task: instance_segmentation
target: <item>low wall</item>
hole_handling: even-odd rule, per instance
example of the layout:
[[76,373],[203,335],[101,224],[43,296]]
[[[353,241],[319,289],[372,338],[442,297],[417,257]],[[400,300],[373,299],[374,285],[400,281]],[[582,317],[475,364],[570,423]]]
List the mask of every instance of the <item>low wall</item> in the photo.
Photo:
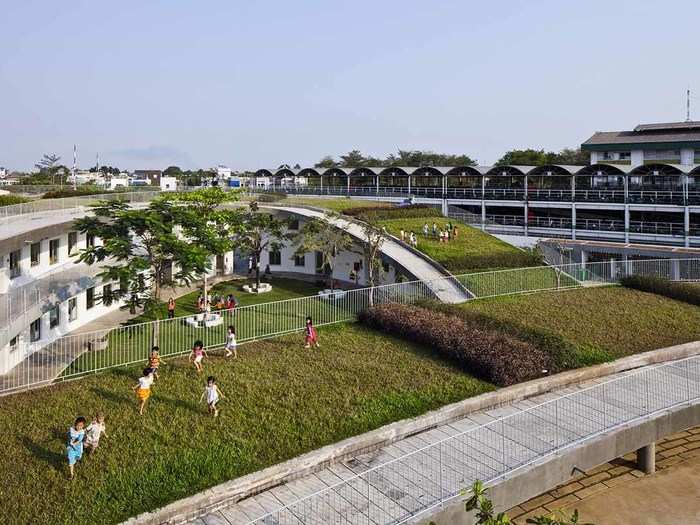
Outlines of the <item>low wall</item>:
[[[412,435],[458,420],[473,412],[487,409],[514,402],[574,384],[645,366],[692,356],[700,354],[700,341],[689,343],[652,351],[620,359],[613,362],[566,372],[508,387],[461,401],[412,419],[403,420],[307,453],[290,460],[224,483],[190,497],[175,502],[155,511],[141,514],[126,521],[126,525],[182,524],[235,502],[295,479],[314,473],[332,464],[387,445]],[[509,508],[533,496],[528,496],[505,508]],[[618,456],[612,456],[601,460],[598,464]],[[541,489],[534,496],[552,486]],[[584,468],[594,467],[584,464]]]

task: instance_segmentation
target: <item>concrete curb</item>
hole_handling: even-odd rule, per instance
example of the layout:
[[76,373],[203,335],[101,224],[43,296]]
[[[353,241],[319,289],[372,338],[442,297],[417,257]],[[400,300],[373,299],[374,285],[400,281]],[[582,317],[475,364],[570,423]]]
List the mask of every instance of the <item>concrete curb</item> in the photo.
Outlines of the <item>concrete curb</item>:
[[571,385],[650,365],[684,358],[700,354],[700,340],[619,359],[612,362],[562,373],[530,381],[473,397],[441,408],[415,418],[399,421],[369,432],[318,449],[284,462],[221,484],[190,497],[174,502],[154,511],[144,513],[125,521],[123,525],[170,525],[181,524],[240,500],[297,478],[308,475],[359,453],[364,453],[392,443],[407,437],[459,419],[470,413],[511,403]]

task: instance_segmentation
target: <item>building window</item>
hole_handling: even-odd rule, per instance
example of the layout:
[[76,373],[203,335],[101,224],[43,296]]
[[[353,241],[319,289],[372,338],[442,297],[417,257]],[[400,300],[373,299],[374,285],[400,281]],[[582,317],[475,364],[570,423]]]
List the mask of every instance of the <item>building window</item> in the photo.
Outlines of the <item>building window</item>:
[[39,264],[40,260],[41,242],[31,243],[30,250],[30,262],[31,266],[35,266]]
[[631,160],[631,152],[620,152],[619,155],[619,159],[622,160]]
[[102,299],[102,301],[105,306],[110,306],[112,303],[112,288],[111,284],[107,284],[103,286]]
[[10,349],[10,351],[13,351],[17,349],[18,341],[18,336],[16,336],[12,338],[9,343]]
[[14,278],[18,277],[21,273],[19,262],[21,257],[21,250],[16,250],[11,252],[9,257],[10,259],[9,264],[10,274],[10,278]]
[[295,255],[294,260],[294,265],[297,267],[304,267],[305,265],[305,254],[301,254],[299,255]]
[[95,290],[94,286],[86,289],[86,309],[92,309],[95,303]]
[[281,253],[279,249],[269,250],[269,264],[272,265],[281,265]]
[[41,339],[41,318],[38,318],[30,324],[30,341],[35,342]]
[[59,325],[60,319],[59,305],[57,302],[49,311],[49,324],[50,328],[54,328]]
[[49,241],[49,264],[55,264],[58,262],[59,256],[58,252],[59,248],[59,239],[53,239]]
[[288,228],[289,230],[293,230],[295,231],[299,230],[299,220],[297,219],[293,219],[295,220],[290,221]]
[[382,267],[384,272],[387,273],[390,271],[390,266],[388,261],[384,260],[382,260]]
[[78,236],[78,232],[68,232],[68,252],[69,256],[75,255],[77,252]]
[[77,298],[74,297],[69,299],[68,304],[68,318],[70,322],[77,320],[78,317]]
[[95,236],[92,234],[87,234],[86,237],[86,244],[88,248],[94,247],[95,245]]

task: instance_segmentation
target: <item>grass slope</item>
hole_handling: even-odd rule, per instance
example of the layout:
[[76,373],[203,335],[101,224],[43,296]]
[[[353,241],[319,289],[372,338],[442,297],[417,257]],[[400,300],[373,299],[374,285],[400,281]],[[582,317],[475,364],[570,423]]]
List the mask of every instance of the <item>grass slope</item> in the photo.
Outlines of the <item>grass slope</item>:
[[380,201],[370,200],[352,199],[343,197],[337,198],[315,198],[289,197],[277,202],[277,204],[284,205],[290,205],[297,204],[311,206],[328,209],[339,213],[343,210],[358,207],[383,207],[389,203]]
[[[301,337],[297,335],[245,346],[240,351],[242,357],[235,362],[218,357],[205,361],[205,374],[214,374],[227,398],[221,402],[222,413],[216,421],[206,416],[206,405],[197,403],[205,381],[183,360],[172,360],[163,368],[145,416],[139,418],[132,389],[138,369],[117,369],[70,383],[1,399],[0,426],[3,430],[4,452],[0,459],[3,482],[0,486],[0,503],[6,523],[58,524],[83,522],[116,523],[128,517],[339,440],[493,389],[492,385],[476,380],[418,346],[349,324],[320,329],[321,350],[303,350]],[[104,438],[97,453],[76,466],[77,479],[67,482],[64,452],[65,432],[77,414],[89,415],[100,408],[106,412],[109,438]]]
[[463,304],[461,308],[484,314],[497,320],[525,327],[546,329],[560,335],[574,344],[579,364],[590,364],[602,362],[637,353],[700,339],[700,308],[653,294],[617,287],[579,289],[560,293],[547,293],[491,299]]
[[[381,221],[388,231],[398,237],[401,229],[407,232],[413,231],[418,237],[418,249],[442,264],[454,273],[491,269],[531,266],[539,263],[530,254],[514,247],[488,234],[453,219],[439,218],[416,218],[412,219],[396,219]],[[447,243],[442,243],[431,235],[425,237],[422,233],[423,225],[428,222],[431,234],[433,221],[443,230],[450,221],[459,228],[458,237]]]

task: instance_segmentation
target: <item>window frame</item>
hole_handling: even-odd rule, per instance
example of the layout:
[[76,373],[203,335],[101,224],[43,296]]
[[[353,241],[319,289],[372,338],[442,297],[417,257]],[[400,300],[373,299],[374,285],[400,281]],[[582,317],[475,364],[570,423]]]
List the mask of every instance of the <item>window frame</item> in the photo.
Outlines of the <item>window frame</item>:
[[56,303],[48,310],[49,314],[49,328],[52,329],[58,327],[60,323],[60,303]]
[[[41,253],[41,241],[37,241],[30,244],[30,266],[32,267],[40,265]],[[35,248],[37,249],[35,255]]]
[[88,310],[92,309],[95,305],[95,287],[93,286],[91,287],[86,288],[85,294],[86,302],[86,310]]
[[36,342],[41,340],[41,316],[30,323],[30,342]]
[[281,266],[282,262],[281,251],[279,248],[275,248],[268,250],[268,262],[270,266]]
[[68,255],[71,256],[76,255],[78,251],[77,246],[78,248],[78,240],[79,242],[78,232],[68,232]]
[[77,297],[72,297],[68,299],[68,321],[71,322],[78,320],[78,304]]
[[53,265],[58,263],[59,259],[60,239],[57,238],[49,240],[49,264]]

